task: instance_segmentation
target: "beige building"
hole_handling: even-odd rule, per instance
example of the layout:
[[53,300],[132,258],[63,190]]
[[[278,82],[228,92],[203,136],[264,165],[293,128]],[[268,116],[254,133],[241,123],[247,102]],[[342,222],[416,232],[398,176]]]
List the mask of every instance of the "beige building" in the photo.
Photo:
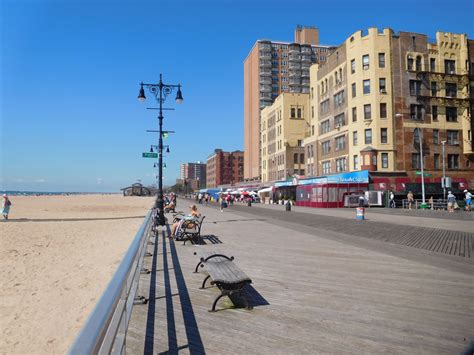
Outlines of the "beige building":
[[271,105],[275,99],[282,92],[309,94],[310,80],[309,68],[312,63],[324,63],[332,47],[319,45],[319,34],[317,29],[313,27],[299,27],[295,30],[295,43],[258,40],[254,45],[244,62],[244,152],[245,156],[244,179],[254,179],[259,180],[261,176],[260,156],[262,152],[260,138],[260,110],[265,107]]
[[286,179],[288,176],[299,175],[305,175],[305,158],[303,144],[310,117],[309,110],[309,94],[291,93],[283,93],[278,96],[273,104],[264,108],[261,113],[261,128],[260,128],[262,147],[261,163],[262,169],[262,182],[266,182]]
[[420,167],[419,139],[422,139],[425,170],[433,175],[432,182],[440,178],[442,169],[442,147],[445,143],[447,175],[474,182],[473,123],[471,119],[473,91],[474,50],[473,41],[469,41],[465,35],[437,32],[435,40],[429,40],[426,35],[405,32],[395,33],[389,29],[379,30],[371,27],[367,32],[357,31],[327,57],[327,64],[311,66],[310,110],[311,116],[305,139],[306,163],[307,176],[322,175],[345,171],[369,170],[380,174],[403,173],[414,182]]

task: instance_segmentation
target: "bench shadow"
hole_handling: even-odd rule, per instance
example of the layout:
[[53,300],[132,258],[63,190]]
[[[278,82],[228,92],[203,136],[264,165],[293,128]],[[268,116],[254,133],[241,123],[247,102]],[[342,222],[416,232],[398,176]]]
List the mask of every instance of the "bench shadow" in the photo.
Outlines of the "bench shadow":
[[[250,306],[252,307],[267,306],[271,304],[250,284],[246,284],[243,289],[242,292],[247,300]],[[245,308],[245,302],[240,294],[234,294],[229,297],[237,308]]]

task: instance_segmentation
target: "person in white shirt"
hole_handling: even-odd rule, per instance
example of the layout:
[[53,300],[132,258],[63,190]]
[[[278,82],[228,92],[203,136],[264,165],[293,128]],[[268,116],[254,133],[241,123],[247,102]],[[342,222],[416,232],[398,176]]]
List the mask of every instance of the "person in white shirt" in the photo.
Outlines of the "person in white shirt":
[[464,191],[465,195],[466,207],[466,211],[471,211],[472,199],[473,195],[466,189]]

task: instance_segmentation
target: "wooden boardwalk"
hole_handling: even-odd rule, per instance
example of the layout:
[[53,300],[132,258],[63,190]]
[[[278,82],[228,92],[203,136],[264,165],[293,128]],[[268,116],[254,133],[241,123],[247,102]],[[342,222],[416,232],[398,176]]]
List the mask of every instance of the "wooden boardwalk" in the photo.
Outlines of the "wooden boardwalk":
[[[153,270],[151,274],[142,276],[139,288],[142,295],[151,298],[148,304],[134,307],[127,337],[127,352],[132,354],[171,353],[247,354],[268,353],[424,353],[429,354],[458,353],[467,348],[474,337],[474,264],[470,258],[449,255],[393,244],[386,248],[365,247],[363,243],[389,244],[383,241],[360,238],[358,244],[337,239],[339,231],[311,226],[296,228],[282,219],[259,213],[233,213],[231,208],[222,213],[213,208],[200,207],[206,218],[202,232],[208,236],[205,245],[184,245],[169,240],[165,229],[155,243],[148,248],[154,255],[146,259],[145,266]],[[199,289],[205,274],[193,272],[198,260],[193,252],[197,249],[217,249],[235,257],[235,263],[253,279],[252,287],[246,290],[255,308],[250,311],[235,307],[230,300],[223,298],[218,305],[219,311],[214,313],[208,312],[219,291],[213,288]],[[405,250],[411,254],[411,258],[399,257]],[[396,247],[397,253],[390,252]]]

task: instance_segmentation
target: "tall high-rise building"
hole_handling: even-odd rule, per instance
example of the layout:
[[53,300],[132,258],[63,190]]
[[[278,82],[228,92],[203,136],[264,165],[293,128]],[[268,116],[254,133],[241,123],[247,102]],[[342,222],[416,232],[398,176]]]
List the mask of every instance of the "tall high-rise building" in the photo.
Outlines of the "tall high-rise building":
[[317,29],[313,27],[304,27],[298,26],[295,32],[295,43],[266,40],[257,40],[244,62],[244,179],[261,179],[261,173],[260,160],[261,156],[260,127],[260,110],[265,107],[271,105],[281,92],[298,93],[309,93],[310,78],[309,71],[311,63],[324,63],[328,54],[332,51],[333,47],[319,45],[319,34]]
[[211,188],[219,186],[219,185],[232,184],[242,181],[243,177],[244,155],[242,151],[225,152],[220,149],[216,149],[207,159],[207,182],[206,187]]
[[420,182],[421,158],[427,175],[425,182],[439,183],[445,162],[446,176],[474,185],[473,116],[474,41],[468,40],[466,35],[442,32],[438,32],[435,39],[430,39],[424,34],[401,32],[396,33],[389,29],[381,31],[371,27],[367,32],[357,31],[329,55],[326,65],[311,67],[310,109],[313,113],[308,136],[305,140],[305,150],[314,151],[317,159],[310,159],[310,155],[306,153],[306,171],[321,175],[347,171],[370,170],[372,178],[379,177],[379,181],[392,182],[387,178],[396,176],[400,183]]
[[195,180],[199,181],[199,187],[204,187],[206,183],[206,164],[202,163],[198,161],[197,163],[185,163],[181,164],[180,175],[181,180],[187,180],[185,179]]

